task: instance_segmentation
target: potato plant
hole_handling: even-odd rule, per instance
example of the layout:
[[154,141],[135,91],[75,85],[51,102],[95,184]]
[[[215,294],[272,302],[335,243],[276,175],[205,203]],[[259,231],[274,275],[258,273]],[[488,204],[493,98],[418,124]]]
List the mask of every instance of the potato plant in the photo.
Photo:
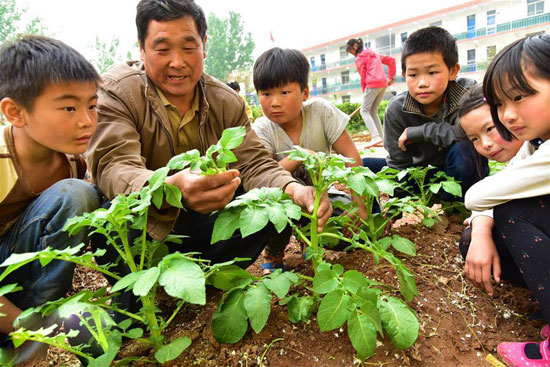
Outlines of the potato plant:
[[[68,220],[64,228],[71,234],[84,230],[103,235],[129,269],[129,274],[116,274],[110,270],[110,265],[102,266],[95,263],[92,258],[104,255],[105,250],[83,253],[84,244],[62,250],[46,249],[36,253],[13,254],[0,266],[7,267],[0,277],[0,281],[15,270],[33,261],[39,261],[43,267],[52,261],[69,261],[100,272],[117,280],[110,290],[103,288],[95,292],[84,290],[74,295],[24,312],[37,312],[46,315],[58,312],[59,320],[72,315],[78,317],[82,326],[90,332],[92,339],[88,344],[100,349],[102,355],[95,358],[85,348],[89,345],[68,346],[64,338],[77,336],[78,331],[74,330],[67,334],[55,332],[57,325],[37,330],[18,329],[9,335],[16,348],[28,340],[38,341],[67,350],[86,360],[90,367],[109,366],[118,353],[123,337],[138,340],[151,346],[154,350],[154,362],[163,363],[178,357],[192,342],[187,336],[168,341],[163,334],[185,303],[204,305],[206,301],[206,282],[214,283],[209,278],[215,275],[217,279],[229,276],[220,273],[231,273],[235,269],[230,266],[233,262],[212,265],[195,257],[196,253],[168,253],[166,243],[181,243],[179,236],[170,235],[162,241],[153,240],[147,236],[147,221],[150,205],[160,208],[164,202],[184,210],[181,203],[181,193],[177,187],[166,184],[165,179],[171,170],[180,170],[188,167],[193,170],[200,170],[204,174],[213,174],[226,170],[227,164],[238,160],[231,150],[241,145],[246,133],[244,126],[225,130],[219,142],[209,148],[203,157],[195,150],[174,157],[167,166],[156,170],[144,188],[128,195],[120,195],[113,199],[108,209],[100,209]],[[109,300],[120,291],[131,292],[138,297],[142,306],[137,313],[119,308]],[[168,317],[160,313],[156,300],[157,291],[159,287],[176,300],[176,307]],[[129,229],[138,230],[141,235],[131,244],[128,239]],[[125,315],[127,319],[117,325],[111,316],[115,312]],[[15,284],[0,288],[0,293],[4,294],[19,289]]]
[[[371,253],[376,263],[383,259],[389,262],[395,269],[399,280],[399,292],[409,302],[417,293],[414,276],[389,249],[393,249],[411,256],[415,256],[415,245],[408,240],[396,235],[379,239],[383,232],[388,219],[373,215],[364,220],[352,221],[349,215],[331,218],[322,232],[318,232],[318,221],[317,212],[323,193],[336,181],[345,184],[364,201],[367,211],[371,209],[373,200],[378,200],[379,187],[391,190],[396,185],[384,179],[380,179],[367,168],[345,166],[351,161],[343,156],[320,153],[313,155],[298,147],[288,155],[292,159],[302,161],[312,180],[316,195],[312,214],[302,212],[278,189],[257,189],[240,196],[221,212],[214,227],[212,242],[228,238],[237,230],[244,236],[260,230],[270,222],[281,232],[286,225],[291,225],[301,240],[307,244],[307,258],[313,260],[314,278],[297,273],[277,271],[261,279],[255,278],[245,271],[236,268],[231,279],[225,278],[226,272],[213,275],[210,280],[226,291],[212,320],[213,333],[217,340],[224,343],[235,343],[245,335],[249,322],[255,332],[259,333],[266,324],[271,308],[272,294],[278,298],[281,305],[287,305],[290,322],[307,321],[316,310],[320,331],[336,330],[346,323],[349,339],[362,360],[375,354],[377,335],[388,335],[397,348],[404,349],[413,344],[418,335],[418,321],[414,312],[400,299],[394,296],[394,288],[370,279],[356,270],[346,270],[339,264],[331,264],[325,261],[325,248],[338,243],[350,249],[362,249]],[[309,224],[301,227],[296,223],[301,216],[307,218]],[[302,287],[304,291],[288,293],[292,285]],[[349,229],[355,234],[349,238],[343,235],[344,227]],[[343,208],[349,214],[354,213],[356,209],[352,205]]]
[[[446,175],[443,171],[438,171],[431,178],[428,172],[436,168],[430,165],[425,167],[410,167],[400,171],[390,168],[386,168],[379,173],[379,176],[387,179],[396,182],[401,190],[405,192],[408,196],[400,199],[394,198],[389,201],[389,205],[401,212],[406,212],[411,213],[419,218],[426,227],[432,227],[438,219],[440,220],[439,213],[435,210],[431,208],[435,202],[435,197],[443,192],[459,197],[462,196],[462,190],[460,184],[453,178]],[[463,204],[458,202],[453,203],[444,203],[443,209],[463,208]]]

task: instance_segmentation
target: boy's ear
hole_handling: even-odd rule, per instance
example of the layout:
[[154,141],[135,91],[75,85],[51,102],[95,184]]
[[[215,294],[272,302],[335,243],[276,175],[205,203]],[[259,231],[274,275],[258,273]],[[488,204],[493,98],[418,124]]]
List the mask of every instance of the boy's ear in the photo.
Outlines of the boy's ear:
[[450,70],[449,79],[449,81],[454,81],[456,78],[460,70],[460,66],[457,62]]
[[309,86],[307,86],[304,88],[303,95],[303,101],[306,101],[308,99],[309,95]]
[[19,104],[9,97],[5,97],[0,102],[0,110],[2,113],[11,124],[17,127],[23,127],[25,124],[24,113],[24,108]]

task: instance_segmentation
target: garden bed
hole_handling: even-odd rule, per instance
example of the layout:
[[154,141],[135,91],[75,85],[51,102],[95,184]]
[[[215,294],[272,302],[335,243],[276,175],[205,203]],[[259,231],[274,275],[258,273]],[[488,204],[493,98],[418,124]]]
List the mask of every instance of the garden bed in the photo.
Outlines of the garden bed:
[[[462,276],[463,263],[458,252],[457,242],[462,228],[461,218],[452,217],[430,229],[403,219],[397,222],[392,231],[415,242],[417,246],[417,256],[403,259],[404,263],[415,273],[419,294],[410,304],[417,314],[421,325],[418,340],[409,350],[397,351],[388,340],[380,340],[374,356],[362,365],[375,366],[491,366],[484,358],[490,353],[496,356],[495,349],[499,341],[538,340],[538,333],[544,322],[540,320],[530,320],[529,316],[537,311],[537,306],[527,290],[508,284],[496,285],[494,299],[474,287]],[[308,323],[290,324],[284,307],[274,304],[267,325],[258,335],[250,328],[242,341],[232,345],[219,345],[211,334],[210,321],[219,301],[220,293],[210,288],[206,307],[192,306],[184,308],[167,333],[169,339],[187,335],[193,340],[192,346],[174,361],[166,363],[167,366],[266,366],[276,367],[297,366],[348,366],[361,365],[354,357],[355,352],[348,338],[345,327],[331,332],[320,332],[315,318]],[[372,257],[361,251],[348,253],[330,252],[330,261],[342,264],[345,269],[356,269],[379,281],[397,286],[395,272],[383,262],[376,266],[372,261]],[[285,253],[285,263],[288,268],[311,275],[313,270],[303,259],[298,244],[292,242]],[[49,353],[48,360],[35,366],[79,365],[75,358],[53,348]],[[79,270],[75,275],[75,287],[82,287],[91,281],[95,284],[102,283],[101,277],[89,271]],[[121,350],[121,357],[140,355],[147,356],[150,350],[132,342]],[[256,275],[260,274],[260,259],[248,269]],[[162,307],[170,308],[169,302]]]

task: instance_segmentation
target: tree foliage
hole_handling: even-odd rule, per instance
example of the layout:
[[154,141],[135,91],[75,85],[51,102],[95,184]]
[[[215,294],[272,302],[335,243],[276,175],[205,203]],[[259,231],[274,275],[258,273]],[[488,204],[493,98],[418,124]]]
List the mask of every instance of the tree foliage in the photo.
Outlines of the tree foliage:
[[[124,57],[120,52],[120,41],[118,37],[114,37],[110,42],[103,42],[96,35],[95,43],[88,47],[94,51],[94,58],[90,59],[90,62],[96,67],[100,74],[106,72],[109,68],[126,60],[131,60],[133,59],[131,51],[127,51]],[[135,47],[137,50],[137,41]]]
[[22,22],[22,18],[25,14],[27,10],[16,6],[16,0],[0,0],[0,43],[2,43],[13,38],[18,34],[24,33],[37,34],[45,33],[45,27],[41,24],[41,20],[38,16],[25,23]]
[[205,63],[205,71],[211,75],[221,80],[225,81],[228,75],[231,71],[250,68],[253,62],[252,53],[254,49],[255,45],[250,32],[245,33],[243,27],[243,22],[239,13],[229,12],[229,17],[224,19],[218,18],[212,12],[208,18],[208,41],[206,46],[207,52],[207,57]]

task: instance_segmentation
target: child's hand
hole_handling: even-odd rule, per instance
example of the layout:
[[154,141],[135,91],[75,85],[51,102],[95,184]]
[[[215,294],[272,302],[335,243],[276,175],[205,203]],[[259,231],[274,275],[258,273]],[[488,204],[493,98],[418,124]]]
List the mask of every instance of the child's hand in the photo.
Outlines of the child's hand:
[[399,148],[403,151],[406,151],[406,144],[409,144],[407,139],[407,129],[405,129],[401,135],[398,140],[398,144]]
[[472,240],[466,258],[466,263],[464,268],[464,272],[467,278],[477,287],[487,292],[488,296],[493,296],[493,289],[491,279],[493,274],[496,282],[500,282],[501,270],[500,258],[491,234],[484,236],[477,236],[472,233]]
[[388,86],[390,86],[394,83],[394,79],[389,79],[388,82]]

